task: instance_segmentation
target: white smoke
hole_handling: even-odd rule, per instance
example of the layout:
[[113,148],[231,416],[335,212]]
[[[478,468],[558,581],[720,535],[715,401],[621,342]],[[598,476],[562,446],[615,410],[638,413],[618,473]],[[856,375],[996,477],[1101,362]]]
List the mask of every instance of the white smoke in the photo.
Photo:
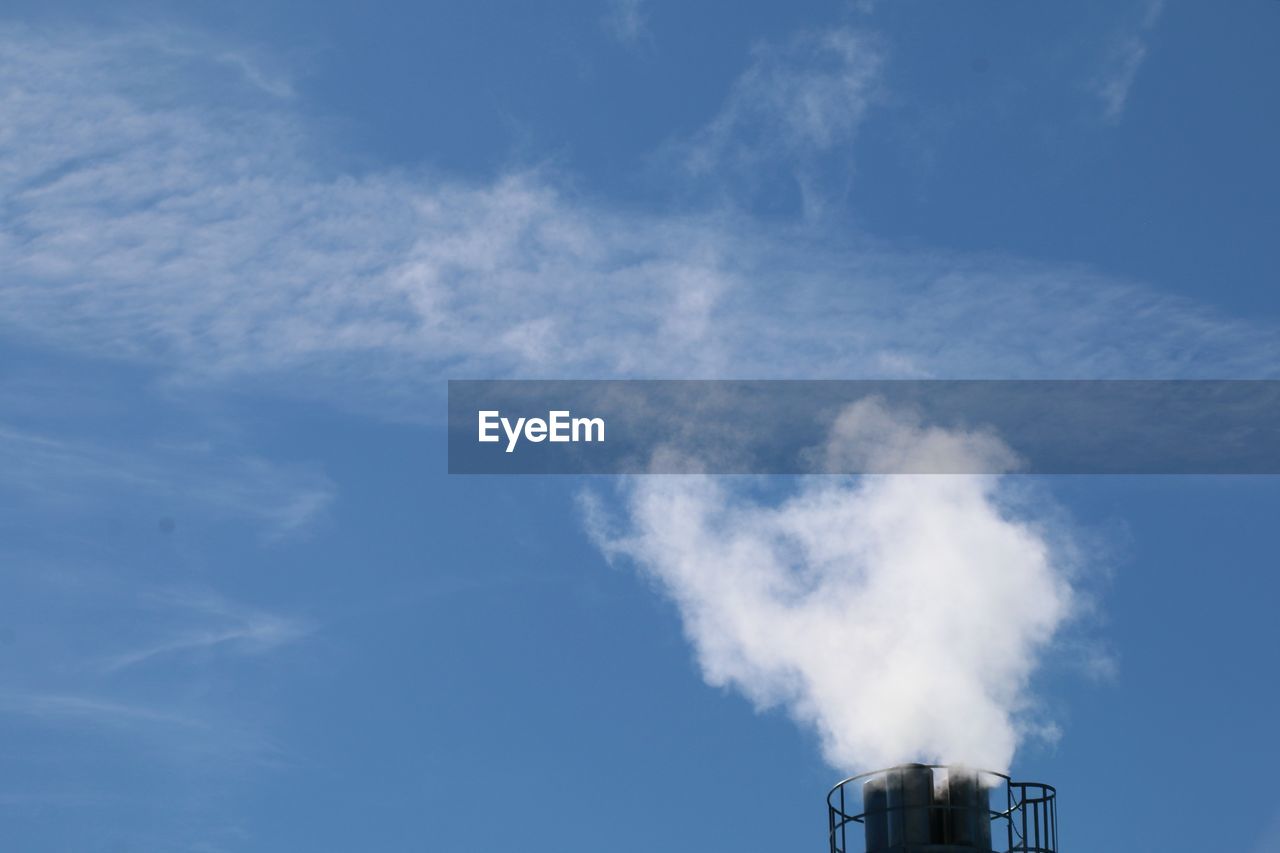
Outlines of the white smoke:
[[[737,688],[762,709],[780,705],[819,736],[827,762],[844,771],[916,760],[963,763],[1005,771],[1013,759],[1031,703],[1027,685],[1041,654],[1072,611],[1074,595],[1064,562],[1046,526],[1015,515],[1006,500],[1008,485],[1000,476],[983,474],[930,475],[892,474],[867,477],[800,477],[796,491],[778,501],[758,497],[748,479],[652,475],[631,479],[623,488],[628,517],[621,529],[611,529],[597,510],[589,512],[594,537],[608,555],[630,558],[676,602],[707,683]],[[840,423],[844,441],[900,455],[894,464],[909,463],[912,451],[935,456],[943,447],[959,468],[1002,471],[1011,455],[988,435],[925,429],[898,413],[867,403]],[[896,440],[885,439],[889,423],[896,424]],[[869,424],[869,434],[858,434],[857,423]]]

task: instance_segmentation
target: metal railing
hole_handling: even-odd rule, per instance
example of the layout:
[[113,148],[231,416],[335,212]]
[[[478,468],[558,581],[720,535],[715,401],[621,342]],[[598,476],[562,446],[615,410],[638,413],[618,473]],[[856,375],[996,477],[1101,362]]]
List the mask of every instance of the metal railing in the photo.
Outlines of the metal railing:
[[1016,853],[1058,853],[1058,843],[1056,803],[1056,791],[1052,786],[1041,783],[1008,781],[1007,785],[1009,806],[1007,811],[1000,816],[1007,820],[1009,851]]
[[[864,837],[868,815],[884,820],[903,820],[908,809],[927,808],[931,835],[930,843],[953,844],[970,849],[989,849],[973,846],[972,833],[961,839],[955,827],[962,825],[964,816],[985,814],[990,823],[991,850],[995,853],[1001,839],[1006,844],[997,853],[1058,853],[1056,790],[1050,785],[1032,782],[1016,782],[1006,775],[989,771],[964,770],[944,765],[909,765],[913,768],[975,775],[980,779],[985,805],[976,809],[972,804],[955,804],[948,800],[933,799],[926,806],[885,803],[868,812],[863,801],[864,785],[879,778],[889,778],[891,774],[904,768],[888,768],[852,776],[833,786],[828,795],[830,853],[876,853],[866,849]],[[997,797],[1000,787],[1005,790],[1004,809],[991,808],[991,799]],[[901,844],[876,849],[891,851],[904,849]]]

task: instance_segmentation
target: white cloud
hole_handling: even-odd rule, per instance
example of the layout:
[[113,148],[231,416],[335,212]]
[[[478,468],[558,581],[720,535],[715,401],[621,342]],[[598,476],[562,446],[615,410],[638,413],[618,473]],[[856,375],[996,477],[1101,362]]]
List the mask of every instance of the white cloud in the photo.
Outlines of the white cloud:
[[[622,530],[610,530],[598,513],[591,517],[596,539],[608,554],[631,559],[676,602],[707,682],[738,689],[760,707],[785,706],[794,718],[817,732],[829,763],[848,772],[916,760],[966,763],[996,770],[1008,769],[1017,745],[1037,722],[1027,686],[1041,654],[1073,611],[1071,554],[1055,548],[1055,534],[1039,521],[1018,516],[1000,477],[976,475],[890,475],[860,478],[805,478],[791,496],[774,501],[729,478],[654,476],[632,479],[623,490],[628,516]],[[989,470],[1008,456],[988,435],[929,431],[874,403],[856,415],[882,436],[896,423],[895,435],[878,446],[896,462],[920,453],[923,465],[945,452],[955,467]]]
[[868,473],[934,473],[977,474],[1010,472],[1018,467],[1018,457],[993,433],[988,431],[956,432],[922,424],[919,419],[899,410],[890,410],[880,398],[866,398],[847,407],[834,419],[825,444],[818,453],[814,470],[834,473],[852,471]]

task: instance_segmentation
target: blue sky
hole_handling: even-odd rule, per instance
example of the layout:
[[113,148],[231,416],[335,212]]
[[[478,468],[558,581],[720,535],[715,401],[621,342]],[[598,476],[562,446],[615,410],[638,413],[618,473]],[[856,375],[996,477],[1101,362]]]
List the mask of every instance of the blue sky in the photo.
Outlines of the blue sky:
[[[1275,378],[1279,356],[1276,79],[1280,4],[1090,3],[1063,7],[904,3],[687,4],[636,2],[417,4],[98,4],[15,1],[0,17],[0,694],[0,846],[25,851],[471,851],[505,843],[536,851],[825,849],[824,791],[844,773],[786,700],[758,709],[735,681],[712,687],[696,633],[644,559],[608,558],[583,511],[584,492],[625,518],[628,497],[601,480],[447,477],[442,419],[446,378],[761,377]],[[1076,546],[1074,615],[1032,659],[1023,737],[1012,770],[1058,784],[1068,849],[1280,851],[1280,812],[1269,793],[1277,745],[1274,478],[1062,477],[1035,481],[1036,509]],[[1186,798],[1222,788],[1234,788],[1232,812],[1197,811]],[[767,509],[795,486],[784,481],[757,497]]]

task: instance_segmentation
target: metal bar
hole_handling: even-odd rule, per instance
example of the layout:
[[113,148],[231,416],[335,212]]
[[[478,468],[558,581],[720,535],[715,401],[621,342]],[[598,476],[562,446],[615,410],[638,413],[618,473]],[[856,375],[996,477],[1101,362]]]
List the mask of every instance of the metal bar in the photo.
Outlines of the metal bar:
[[1020,834],[1022,842],[1022,848],[1025,853],[1027,846],[1027,822],[1026,799],[1025,787],[1023,790],[1023,802],[1021,812],[1022,830]]
[[1013,802],[1013,796],[1012,785],[1006,785],[1007,799],[1007,808],[1005,814],[1005,819],[1008,839],[1006,849],[1012,853],[1013,849],[1013,824],[1012,820]]

